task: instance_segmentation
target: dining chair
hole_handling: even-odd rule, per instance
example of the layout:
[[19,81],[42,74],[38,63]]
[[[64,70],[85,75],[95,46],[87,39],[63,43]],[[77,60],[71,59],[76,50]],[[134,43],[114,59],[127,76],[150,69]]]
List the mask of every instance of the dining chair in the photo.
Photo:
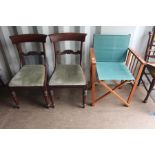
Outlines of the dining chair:
[[148,89],[144,81],[142,79],[142,82],[144,86],[144,87],[147,91],[147,94],[143,102],[146,103],[152,91],[155,90],[155,63],[154,65],[152,64],[147,64],[144,71],[146,71],[146,68],[149,72],[149,76],[150,75],[149,77],[147,73],[145,73],[143,73],[143,77],[144,75],[145,74],[145,76],[146,76],[149,83],[149,87]]
[[[82,94],[83,102],[82,107],[85,108],[87,89],[87,84],[83,69],[82,68],[81,64],[82,62],[82,54],[83,44],[85,41],[86,34],[84,33],[57,33],[49,35],[51,42],[53,45],[54,49],[55,61],[54,70],[51,77],[49,81],[49,90],[53,92],[54,89],[57,88],[78,88],[82,89]],[[68,54],[79,55],[80,57],[79,64],[63,64],[58,62],[60,57],[60,56]],[[68,41],[76,42],[80,43],[80,49],[79,49],[76,51],[75,51],[71,49],[65,49],[62,51],[61,51],[58,49],[58,45],[60,45],[60,42],[65,42]],[[53,93],[50,93],[51,101],[53,104],[54,106]]]
[[[92,97],[92,105],[95,105],[95,103],[112,93],[115,96],[126,106],[130,106],[131,100],[134,94],[141,74],[144,67],[145,61],[141,59],[141,57],[133,50],[129,48],[128,48],[130,40],[130,35],[111,35],[95,34],[94,37],[93,48],[90,48],[90,73],[91,77]],[[127,84],[130,83],[132,87],[130,92],[128,98],[126,99],[121,96],[115,90],[120,88],[125,84]],[[96,84],[100,85],[108,90],[108,92],[101,96],[97,98],[96,91]],[[110,87],[106,81],[112,81],[116,86],[113,88]]]
[[[147,63],[144,68],[140,79],[138,85],[138,86],[142,83],[144,87],[147,92],[147,94],[144,100],[142,101],[145,103],[146,103],[149,97],[151,92],[154,90],[155,90],[154,85],[155,87],[155,25],[152,30],[152,32],[149,32],[149,36],[146,49],[144,59]],[[148,86],[149,83],[149,88]]]
[[[20,61],[20,68],[19,70],[13,77],[10,81],[8,85],[9,90],[10,88],[11,95],[14,101],[17,108],[19,108],[19,101],[16,95],[15,90],[16,89],[21,89],[19,90],[26,89],[26,88],[30,90],[30,93],[33,97],[33,95],[31,92],[30,88],[36,88],[40,89],[43,93],[43,96],[45,100],[46,106],[46,107],[50,107],[50,100],[48,95],[47,86],[47,70],[46,59],[45,46],[46,38],[47,36],[43,34],[23,34],[19,35],[9,36],[12,42],[16,47],[19,55]],[[37,56],[40,58],[41,64],[27,64],[25,58],[30,56]],[[31,44],[35,43],[36,44],[42,48],[41,51],[36,50],[24,51],[24,46],[26,50],[26,43],[31,43]]]

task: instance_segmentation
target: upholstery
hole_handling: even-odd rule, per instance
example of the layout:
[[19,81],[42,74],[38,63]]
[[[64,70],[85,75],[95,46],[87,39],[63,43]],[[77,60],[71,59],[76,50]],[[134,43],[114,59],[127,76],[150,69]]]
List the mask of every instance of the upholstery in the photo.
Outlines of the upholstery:
[[104,35],[98,34],[94,36],[94,49],[96,60],[97,75],[99,80],[134,80],[134,78],[133,76],[125,64],[125,62],[127,55],[130,38],[130,35]]
[[126,58],[128,48],[130,39],[130,35],[103,35],[98,34],[94,35],[94,48],[96,59],[96,61],[101,62],[99,61],[106,62],[124,62]]
[[52,86],[60,86],[58,85],[67,86],[71,86],[82,85],[86,85],[86,81],[84,77],[84,75],[82,69],[80,65],[66,65],[61,64],[57,65],[55,70],[49,82],[49,85]]
[[43,65],[26,65],[22,67],[12,79],[9,84],[10,87],[16,87],[33,86],[42,86],[44,85],[45,73],[45,66]]
[[97,72],[99,80],[134,80],[134,78],[130,71],[129,70],[124,63],[114,62],[98,62],[96,63],[97,71]]

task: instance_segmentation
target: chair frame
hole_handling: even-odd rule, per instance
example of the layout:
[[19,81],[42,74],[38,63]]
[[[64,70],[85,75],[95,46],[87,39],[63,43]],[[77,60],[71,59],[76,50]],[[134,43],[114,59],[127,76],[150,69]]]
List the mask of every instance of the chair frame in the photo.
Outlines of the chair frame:
[[[92,106],[94,106],[96,102],[97,102],[102,99],[108,95],[112,93],[115,96],[126,106],[128,106],[131,104],[131,100],[134,94],[140,77],[144,67],[145,63],[145,61],[133,50],[129,48],[128,49],[128,54],[126,60],[126,65],[134,76],[135,78],[136,79],[132,81],[124,80],[126,81],[121,81],[121,83],[115,82],[117,81],[112,81],[112,82],[117,85],[113,88],[112,88],[106,84],[103,80],[97,80],[96,77],[96,60],[94,50],[93,48],[90,48],[90,70],[91,80],[91,84],[92,92],[91,90],[92,100]],[[117,93],[116,94],[115,90],[121,88],[124,84],[128,83],[129,81],[132,86],[132,88],[130,92],[129,96],[127,100],[122,97]],[[97,83],[101,85],[103,87],[109,90],[108,91],[108,92],[101,96],[97,98],[96,95],[96,88],[95,88]],[[137,69],[138,67],[138,71],[136,71]]]
[[[67,54],[80,55],[80,65],[82,70],[81,62],[82,64],[82,54],[83,44],[85,41],[86,34],[84,33],[54,33],[56,34],[51,34],[49,35],[51,43],[53,44],[54,48],[55,64],[54,69],[51,76],[51,78],[54,73],[57,65],[58,57],[59,56]],[[84,108],[86,103],[87,89],[87,84],[83,86],[79,85],[73,86],[69,85],[65,85],[49,86],[48,84],[49,94],[50,98],[53,105],[54,105],[53,94],[54,94],[53,91],[55,88],[81,88],[82,90],[82,97],[83,103],[82,107]],[[80,43],[80,50],[76,51],[70,50],[71,49],[67,50],[63,50],[61,53],[59,50],[58,51],[56,45],[61,41],[79,41]],[[83,71],[83,76],[85,80],[86,80],[84,72]],[[52,90],[52,94],[51,92]]]
[[[148,68],[153,67],[151,63],[150,65],[149,62],[144,68],[142,74],[142,75],[139,81],[140,81],[141,81],[144,86],[144,87],[147,92],[147,94],[144,100],[142,101],[145,103],[147,103],[148,97],[149,99],[150,93],[153,91],[151,90],[155,90],[154,85],[155,87],[155,77],[154,77],[149,73],[146,72],[146,69],[150,69]],[[143,79],[141,78],[144,76],[144,74],[147,79],[150,85],[148,89]],[[148,74],[151,75],[151,79],[148,75]],[[140,82],[139,83],[138,85],[140,85]],[[155,69],[155,66],[154,67]]]
[[[155,35],[155,25],[153,28],[153,32],[149,32],[149,38],[147,43],[147,47],[146,48],[144,60],[148,63],[147,64],[144,68],[138,84],[139,87],[140,83],[142,83],[144,87],[147,92],[147,94],[144,100],[142,101],[145,103],[146,103],[152,90],[155,90],[154,88],[155,84],[155,79],[148,71],[149,68],[153,66],[151,65],[155,65],[155,62],[149,62],[150,57],[151,58],[154,58],[155,60],[155,50],[152,51],[152,46],[155,46],[155,44],[152,43],[154,43]],[[150,85],[148,89],[147,87],[144,80],[143,81],[143,77],[144,75],[147,79]],[[147,75],[151,75],[151,79],[149,76]]]
[[[11,91],[11,96],[13,99],[16,105],[15,107],[17,108],[21,107],[19,105],[19,101],[16,95],[15,90],[16,89],[31,88],[37,88],[42,89],[43,93],[44,101],[45,99],[46,106],[48,109],[51,105],[50,100],[48,95],[47,84],[47,67],[46,52],[45,47],[46,39],[47,35],[41,34],[21,34],[23,35],[18,35],[10,36],[10,38],[12,42],[13,45],[14,43],[17,49],[20,60],[20,70],[25,64],[25,62],[24,57],[26,56],[30,56],[30,55],[34,56],[38,56],[44,60],[45,71],[45,75],[44,84],[43,86],[29,86],[9,87],[10,93]],[[43,50],[41,51],[29,51],[26,53],[23,52],[21,45],[23,43],[41,43]]]

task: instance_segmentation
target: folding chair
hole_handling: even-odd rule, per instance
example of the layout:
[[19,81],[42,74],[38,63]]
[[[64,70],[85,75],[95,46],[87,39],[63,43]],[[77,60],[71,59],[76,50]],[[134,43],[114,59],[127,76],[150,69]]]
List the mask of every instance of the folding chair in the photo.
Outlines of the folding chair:
[[[10,36],[10,38],[13,44],[15,44],[19,55],[20,61],[20,69],[10,81],[8,87],[10,89],[11,93],[11,95],[15,103],[17,108],[19,108],[19,102],[15,92],[15,89],[22,89],[37,88],[42,90],[46,105],[46,107],[49,107],[50,105],[50,101],[48,96],[47,85],[47,73],[46,60],[45,47],[46,37],[48,36],[41,34],[21,34],[23,35],[18,35]],[[42,47],[41,51],[35,50],[37,51],[31,51],[25,52],[24,53],[22,44],[24,44],[25,43],[35,43],[41,47]],[[24,58],[28,56],[38,56],[40,57],[40,61],[42,61],[42,64],[39,64],[27,65]]]
[[[102,99],[111,93],[117,97],[125,106],[129,106],[132,98],[136,89],[138,81],[142,72],[145,63],[134,51],[129,48],[128,47],[130,39],[130,35],[94,35],[94,48],[90,48],[90,68],[92,92],[92,105],[95,105],[96,102]],[[128,99],[125,99],[118,94],[115,90],[122,87],[125,83],[129,83],[133,86],[128,97]],[[99,84],[108,90],[108,92],[98,98],[96,96],[96,86],[97,82]],[[104,81],[112,81],[112,82],[117,85],[113,88],[112,88]],[[97,78],[96,76],[97,73]]]

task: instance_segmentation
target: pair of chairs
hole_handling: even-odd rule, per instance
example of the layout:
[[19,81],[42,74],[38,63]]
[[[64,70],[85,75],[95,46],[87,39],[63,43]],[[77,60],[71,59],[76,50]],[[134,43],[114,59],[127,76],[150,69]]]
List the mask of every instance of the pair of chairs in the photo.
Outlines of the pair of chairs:
[[[54,70],[50,79],[48,81],[47,68],[48,68],[47,64],[45,46],[47,35],[41,34],[26,34],[20,35],[10,36],[10,38],[13,44],[15,44],[19,55],[20,61],[20,69],[10,81],[8,86],[10,90],[11,94],[12,97],[15,103],[15,107],[19,108],[19,102],[15,92],[16,89],[31,88],[37,88],[42,90],[46,105],[46,107],[54,107],[53,95],[51,94],[54,94],[49,92],[58,87],[77,87],[82,89],[83,98],[83,102],[82,107],[85,107],[86,97],[86,93],[87,85],[84,73],[81,66],[82,58],[82,50],[83,44],[85,40],[86,34],[74,33],[56,33],[58,34],[53,34],[49,35],[50,39],[54,46],[55,60],[55,65]],[[71,54],[80,55],[80,65],[65,65],[57,64],[58,56],[64,55],[65,54]],[[80,48],[79,50],[75,52],[72,50],[66,50],[62,51],[62,52],[58,50],[58,43],[63,41],[76,41],[80,42]],[[36,43],[41,45],[42,49],[41,51],[32,51],[24,52],[23,49],[23,43]],[[24,58],[28,56],[39,56],[40,58],[40,62],[42,62],[42,64],[38,65],[27,65]]]

